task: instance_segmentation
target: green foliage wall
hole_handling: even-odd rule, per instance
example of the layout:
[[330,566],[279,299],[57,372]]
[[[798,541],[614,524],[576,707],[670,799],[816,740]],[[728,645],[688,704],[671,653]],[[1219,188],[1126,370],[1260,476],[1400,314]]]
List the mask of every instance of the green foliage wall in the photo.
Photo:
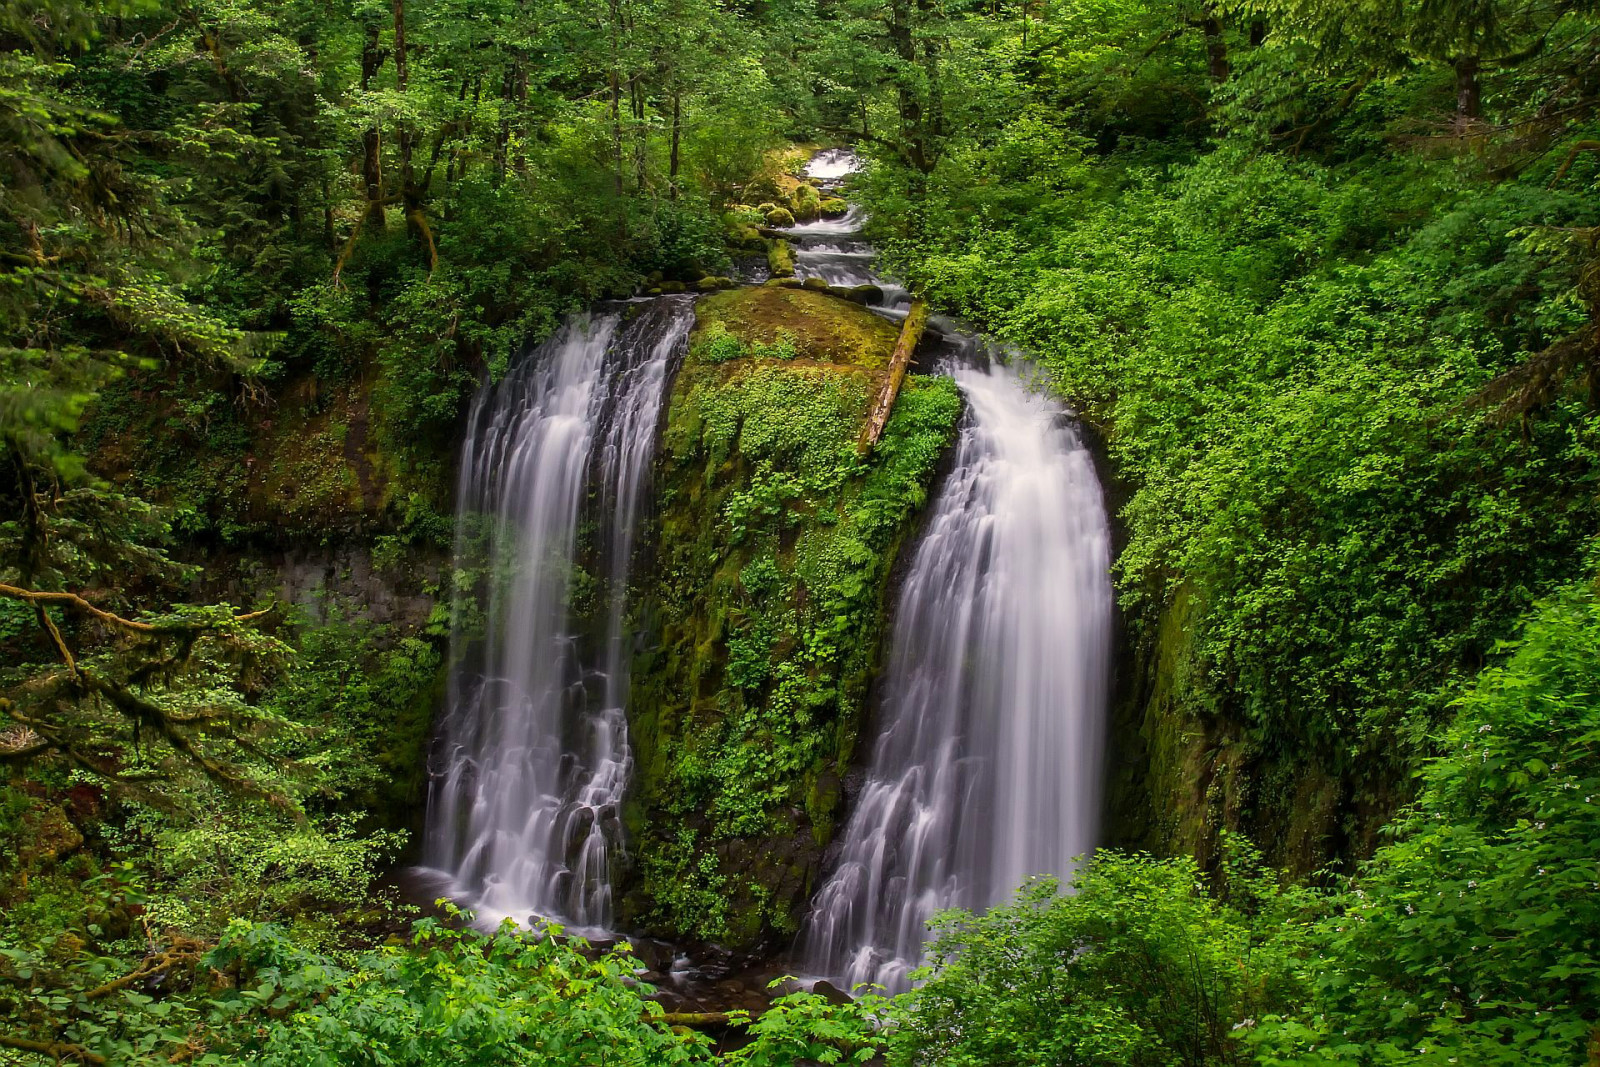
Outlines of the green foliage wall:
[[824,295],[774,288],[723,294],[704,303],[688,357],[673,390],[658,473],[659,516],[654,571],[640,591],[642,632],[661,635],[636,657],[630,713],[639,779],[627,818],[637,864],[623,916],[664,932],[748,945],[767,932],[792,933],[839,815],[841,777],[855,755],[880,644],[892,565],[953,433],[961,402],[948,379],[910,378],[879,446],[863,459],[855,444],[896,335],[893,327],[851,303]]
[[[1201,67],[1158,67],[1150,89],[1181,111],[1194,94],[1212,94],[1211,144],[1173,129],[1151,144],[1122,104],[1128,75],[1111,57],[1162,45],[1141,21],[1095,20],[1077,4],[1062,5],[1063,25],[1079,36],[1047,38],[1025,59],[998,47],[968,53],[951,81],[982,76],[1011,107],[946,135],[938,164],[925,172],[872,145],[878,163],[860,184],[882,244],[925,295],[1037,353],[1063,392],[1103,429],[1124,498],[1118,577],[1133,654],[1122,671],[1113,804],[1116,840],[1211,856],[1218,826],[1245,828],[1289,868],[1308,873],[1330,858],[1369,854],[1456,693],[1537,596],[1580,571],[1585,542],[1600,528],[1593,401],[1575,361],[1594,344],[1594,163],[1569,149],[1585,119],[1465,156],[1445,135],[1422,146],[1404,136],[1437,100],[1429,73],[1352,86],[1352,109],[1310,130],[1317,152],[1270,151],[1276,136],[1225,102],[1268,92],[1264,79],[1217,85]],[[1294,53],[1293,29],[1234,59],[1240,72]],[[1048,103],[1071,90],[1088,94],[1080,107],[1052,110]]]

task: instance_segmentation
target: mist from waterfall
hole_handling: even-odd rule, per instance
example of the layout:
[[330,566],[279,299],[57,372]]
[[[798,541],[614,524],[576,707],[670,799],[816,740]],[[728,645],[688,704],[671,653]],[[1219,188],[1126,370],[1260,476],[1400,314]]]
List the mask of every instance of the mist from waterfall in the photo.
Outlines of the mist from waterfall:
[[[482,611],[482,641],[454,649],[447,707],[433,753],[423,863],[444,875],[449,895],[476,912],[481,924],[552,919],[580,931],[605,931],[612,921],[612,859],[623,846],[619,808],[633,766],[625,713],[631,639],[626,628],[626,587],[671,369],[682,354],[693,319],[692,298],[670,297],[574,317],[474,401],[461,463],[458,503],[457,569],[487,565],[487,604],[463,593],[456,602],[457,642]],[[580,523],[591,523],[597,590],[577,587]],[[570,603],[581,596],[599,605],[600,624],[586,640]]]

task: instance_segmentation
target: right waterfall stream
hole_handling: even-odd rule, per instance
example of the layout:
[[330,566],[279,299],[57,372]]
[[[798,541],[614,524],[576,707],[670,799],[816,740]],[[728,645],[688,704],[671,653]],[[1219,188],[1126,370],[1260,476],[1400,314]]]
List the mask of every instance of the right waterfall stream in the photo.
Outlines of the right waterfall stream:
[[[1075,859],[1093,850],[1098,822],[1112,627],[1109,527],[1093,462],[1070,412],[1035,385],[1021,360],[1001,361],[947,323],[936,366],[957,380],[967,404],[952,471],[941,484],[900,586],[866,780],[855,800],[831,874],[813,902],[798,943],[803,969],[846,987],[872,982],[898,993],[923,959],[928,919],[954,907],[978,910],[1006,901],[1033,876],[1071,877]],[[797,273],[841,284],[876,283],[865,246],[836,221],[794,227]],[[831,180],[849,171],[850,157],[824,152],[811,173]],[[853,257],[860,277],[841,275]]]

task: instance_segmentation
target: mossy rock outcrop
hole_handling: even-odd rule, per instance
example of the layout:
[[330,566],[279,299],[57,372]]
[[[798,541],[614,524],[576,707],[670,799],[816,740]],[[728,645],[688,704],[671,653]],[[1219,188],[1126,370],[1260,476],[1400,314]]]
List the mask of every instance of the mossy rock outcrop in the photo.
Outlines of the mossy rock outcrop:
[[813,221],[821,215],[821,199],[816,189],[808,185],[801,185],[796,188],[789,201],[790,209],[795,219],[801,221]]
[[795,218],[790,210],[779,205],[767,212],[765,216],[768,225],[775,228],[786,228],[795,225]]
[[767,246],[767,261],[770,274],[775,278],[792,277],[795,268],[794,257],[792,246],[786,241],[779,239],[772,239]]
[[819,208],[822,217],[833,219],[842,217],[848,213],[849,207],[848,201],[838,198],[831,198],[821,201]]
[[881,443],[868,457],[857,455],[856,440],[893,350],[897,329],[857,305],[805,290],[766,286],[713,294],[700,300],[688,355],[674,385],[662,439],[653,566],[641,577],[635,631],[655,638],[635,656],[629,712],[638,772],[625,814],[634,858],[622,890],[620,921],[662,936],[702,938],[742,949],[792,936],[821,874],[822,854],[838,828],[842,778],[855,756],[884,632],[889,575],[954,433],[961,399],[948,378],[910,378],[903,389]]

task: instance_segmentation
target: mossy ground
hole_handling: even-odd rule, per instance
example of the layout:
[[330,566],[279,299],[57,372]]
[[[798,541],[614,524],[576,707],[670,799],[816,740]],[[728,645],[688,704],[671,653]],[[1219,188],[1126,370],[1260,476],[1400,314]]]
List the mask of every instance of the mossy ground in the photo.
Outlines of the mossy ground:
[[959,394],[948,379],[911,379],[902,392],[883,440],[868,457],[856,454],[857,437],[898,335],[894,326],[851,303],[811,292],[762,287],[702,299],[688,357],[674,388],[660,456],[657,558],[637,629],[660,637],[636,658],[631,709],[639,783],[627,814],[637,862],[621,918],[669,935],[697,937],[748,946],[770,933],[793,933],[839,814],[840,780],[854,752],[879,654],[892,561],[926,495],[960,414]]
[[725,291],[701,300],[697,309],[697,323],[691,338],[691,361],[704,352],[707,340],[721,329],[750,345],[773,346],[785,337],[792,338],[796,358],[840,368],[858,368],[876,372],[886,369],[899,333],[896,325],[855,305],[818,292],[772,286]]

